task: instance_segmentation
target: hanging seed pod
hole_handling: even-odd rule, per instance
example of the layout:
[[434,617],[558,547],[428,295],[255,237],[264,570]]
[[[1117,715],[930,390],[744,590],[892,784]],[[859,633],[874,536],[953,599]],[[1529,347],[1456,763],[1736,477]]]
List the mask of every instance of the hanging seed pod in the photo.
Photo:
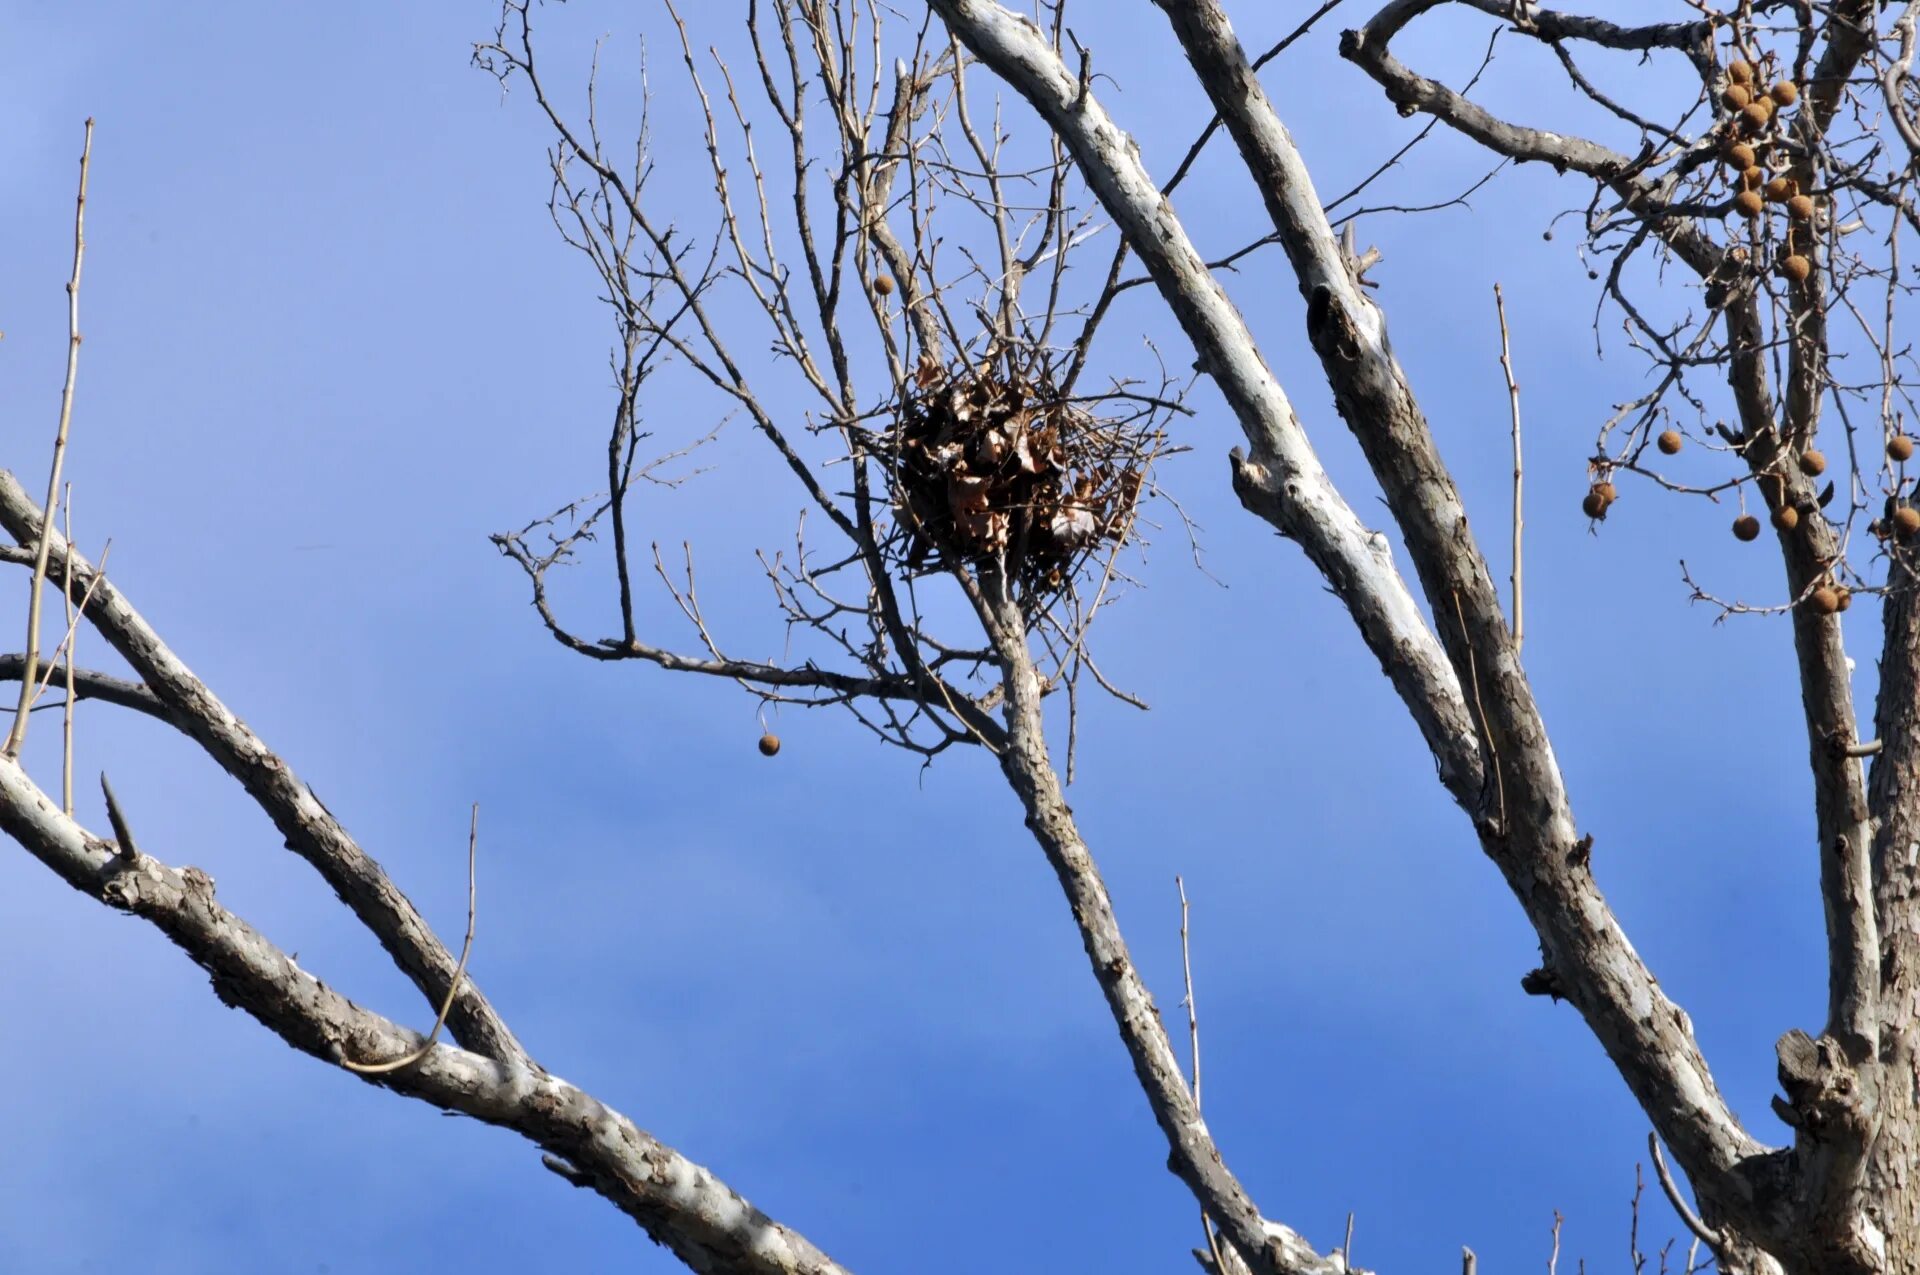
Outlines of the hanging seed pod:
[[1794,220],[1803,222],[1811,220],[1815,207],[1813,199],[1809,196],[1804,194],[1796,194],[1787,200],[1787,211]]
[[1740,174],[1742,189],[1763,190],[1766,180],[1766,168],[1756,164],[1746,169]]
[[1920,510],[1904,505],[1895,511],[1893,519],[1895,530],[1902,539],[1910,537],[1920,529]]
[[764,756],[771,757],[777,754],[781,747],[781,741],[777,736],[771,733],[762,735],[758,743],[759,752]]
[[1835,590],[1837,597],[1837,611],[1843,612],[1849,609],[1851,602],[1852,590],[1844,586],[1838,586]]
[[1808,449],[1801,454],[1798,460],[1798,466],[1802,473],[1810,477],[1817,477],[1825,471],[1827,464],[1823,453],[1813,449]]
[[1794,183],[1791,178],[1784,176],[1777,176],[1765,182],[1764,193],[1769,201],[1777,203],[1783,202],[1794,193]]
[[1800,519],[1798,510],[1793,505],[1782,505],[1771,514],[1772,523],[1776,529],[1785,532],[1793,531],[1798,526]]
[[1746,86],[1739,83],[1730,83],[1721,93],[1721,102],[1730,111],[1738,111],[1747,106],[1753,101],[1752,91]]
[[1771,99],[1780,107],[1791,107],[1798,99],[1798,89],[1796,84],[1790,80],[1783,79],[1772,86],[1770,93]]
[[1913,457],[1915,446],[1912,437],[1898,432],[1888,439],[1886,447],[1887,455],[1896,462],[1903,462]]
[[1748,84],[1752,82],[1754,74],[1753,67],[1744,60],[1734,60],[1727,65],[1726,73],[1729,80],[1738,84]]
[[[1739,541],[1750,542],[1757,539],[1761,530],[1759,520],[1751,514],[1741,514],[1732,524],[1732,532]],[[1916,519],[1920,519],[1920,515],[1916,515]]]
[[1754,166],[1756,162],[1756,154],[1754,148],[1745,142],[1731,139],[1723,152],[1723,157],[1728,165],[1742,171]]
[[1771,121],[1773,110],[1771,99],[1761,98],[1748,103],[1741,111],[1741,118],[1746,125],[1755,130],[1763,128]]
[[895,291],[896,285],[894,280],[890,275],[882,274],[875,278],[874,285],[875,291],[881,296],[889,296]]
[[1812,265],[1808,258],[1797,253],[1783,258],[1780,263],[1781,273],[1793,283],[1804,283],[1811,275]]
[[1610,502],[1600,494],[1598,490],[1594,489],[1589,491],[1583,499],[1582,510],[1588,518],[1597,520],[1604,519]]
[[1657,438],[1656,445],[1661,454],[1670,456],[1678,454],[1683,448],[1683,436],[1677,431],[1670,429],[1662,432]]
[[1832,587],[1823,585],[1812,592],[1808,599],[1809,607],[1817,613],[1823,615],[1833,615],[1841,609],[1838,591]]

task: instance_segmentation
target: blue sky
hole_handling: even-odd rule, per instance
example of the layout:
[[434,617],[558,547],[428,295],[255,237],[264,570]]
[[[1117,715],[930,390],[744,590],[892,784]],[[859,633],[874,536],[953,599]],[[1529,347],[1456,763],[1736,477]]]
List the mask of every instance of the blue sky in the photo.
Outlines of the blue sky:
[[[1181,1270],[1198,1234],[1039,852],[984,757],[948,757],[924,775],[839,715],[783,713],[781,756],[761,759],[755,706],[735,688],[570,657],[545,637],[487,536],[595,487],[607,410],[604,327],[589,277],[547,223],[543,133],[530,103],[467,65],[492,5],[8,5],[0,63],[0,407],[7,465],[39,484],[58,406],[73,183],[83,118],[97,117],[74,445],[75,529],[185,660],[298,769],[450,938],[461,928],[466,807],[482,802],[478,978],[534,1051],[860,1271]],[[1180,1001],[1176,871],[1192,896],[1209,1122],[1263,1208],[1328,1248],[1355,1211],[1355,1260],[1387,1271],[1442,1268],[1470,1243],[1492,1270],[1543,1260],[1556,1208],[1568,1256],[1619,1266],[1646,1125],[1573,1013],[1519,993],[1537,948],[1370,657],[1298,552],[1238,509],[1225,482],[1234,425],[1204,386],[1164,479],[1203,526],[1209,580],[1168,533],[1104,628],[1102,664],[1155,709],[1090,708],[1072,800],[1168,1019]],[[1784,622],[1715,624],[1678,581],[1680,555],[1721,592],[1772,601],[1777,560],[1726,535],[1730,512],[1629,487],[1598,538],[1579,515],[1584,458],[1610,405],[1642,391],[1642,366],[1616,342],[1596,360],[1586,270],[1546,223],[1586,192],[1545,172],[1507,172],[1462,211],[1365,221],[1395,340],[1502,575],[1509,457],[1490,285],[1505,283],[1528,424],[1527,658],[1605,888],[1668,990],[1690,1011],[1723,1088],[1762,1138],[1784,1136],[1767,1111],[1773,1038],[1822,1014],[1820,914],[1790,637]],[[0,855],[0,1269],[25,1272],[679,1269],[608,1205],[557,1180],[513,1137],[397,1099],[296,1053],[209,996],[203,977],[156,935],[73,894],[18,851]],[[107,768],[146,849],[211,871],[225,900],[353,997],[409,1020],[428,1013],[233,785],[158,725],[83,708],[82,775]],[[643,535],[695,544],[714,621],[742,653],[776,654],[782,640],[751,550],[783,544],[799,500],[744,429],[729,432],[697,482],[645,498]],[[1413,131],[1333,50],[1336,20],[1267,78],[1329,196],[1369,171]],[[1164,175],[1206,116],[1150,4],[1082,4],[1111,108]],[[1231,285],[1351,503],[1376,521],[1382,511],[1303,341],[1298,296],[1280,258],[1254,258]],[[1203,247],[1223,251],[1261,234],[1261,210],[1222,146],[1175,200]],[[556,53],[668,34],[652,6],[576,3],[546,14]],[[1438,135],[1380,187],[1381,203],[1444,199],[1487,167],[1476,150]],[[668,199],[707,189],[678,80],[663,76],[654,109]],[[1487,28],[1447,17],[1408,45],[1436,70],[1472,68]],[[1494,106],[1548,113],[1528,80],[1554,68],[1514,44],[1486,90]],[[648,402],[662,433],[705,430],[723,406],[692,394]],[[1247,43],[1268,44],[1305,8],[1238,4]],[[1184,348],[1143,289],[1110,322]],[[698,39],[738,39],[738,5],[697,13]],[[1848,615],[1864,673],[1877,627],[1866,605]],[[55,730],[39,725],[31,761],[53,783]],[[664,638],[685,639],[657,593],[642,613]],[[1642,1234],[1676,1229],[1651,1199]]]

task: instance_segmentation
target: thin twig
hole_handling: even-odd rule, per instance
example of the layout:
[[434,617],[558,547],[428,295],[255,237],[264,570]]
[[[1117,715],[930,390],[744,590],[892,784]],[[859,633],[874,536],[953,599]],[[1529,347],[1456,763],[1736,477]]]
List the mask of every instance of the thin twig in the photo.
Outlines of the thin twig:
[[1501,343],[1500,361],[1506,381],[1510,404],[1513,462],[1512,536],[1512,569],[1511,580],[1512,630],[1516,657],[1520,653],[1524,636],[1522,595],[1523,483],[1522,440],[1519,387],[1514,376],[1510,352],[1509,334],[1501,286],[1497,281],[1494,288]]
[[26,645],[27,669],[22,682],[18,707],[3,750],[9,758],[17,756],[25,738],[29,711],[35,691],[38,655],[41,594],[47,574],[55,507],[60,495],[60,482],[68,436],[81,340],[78,304],[84,252],[84,217],[93,123],[91,116],[86,121],[76,208],[73,267],[68,285],[69,348],[43,521],[38,541],[30,594]]
[[[1199,1038],[1188,937],[1189,904],[1182,877],[1176,873],[1176,886],[1179,894],[1181,910],[1180,934],[1185,988],[1184,1005],[1187,1011],[1190,1038],[1191,1086],[1196,1113],[1201,1108],[1201,1076]],[[1211,1221],[1203,1205],[1201,1212],[1202,1228],[1217,1275],[1225,1275],[1227,1271]]]
[[[70,818],[74,817],[73,763],[76,697],[75,661],[77,642],[78,613],[75,608],[72,585],[72,573],[62,571],[62,586],[67,632],[64,644],[65,697],[63,707],[62,762],[62,803],[64,813]],[[71,482],[66,484],[62,514],[65,525],[64,535],[68,544],[73,544],[71,512],[72,505]]]
[[396,1071],[420,1061],[431,1052],[450,1012],[466,969],[474,940],[476,909],[476,875],[478,802],[471,807],[468,864],[468,917],[462,951],[434,1024],[426,1039],[419,1048],[401,1058],[379,1063],[358,1063],[344,1058],[340,1060],[343,1067],[359,1074],[381,1074]]
[[[39,702],[51,685],[77,635],[79,622],[85,617],[96,590],[105,578],[105,570],[110,554],[112,541],[108,541],[104,547],[86,589],[73,607],[66,629],[34,691],[28,711],[36,711]],[[63,581],[72,579],[63,567]]]

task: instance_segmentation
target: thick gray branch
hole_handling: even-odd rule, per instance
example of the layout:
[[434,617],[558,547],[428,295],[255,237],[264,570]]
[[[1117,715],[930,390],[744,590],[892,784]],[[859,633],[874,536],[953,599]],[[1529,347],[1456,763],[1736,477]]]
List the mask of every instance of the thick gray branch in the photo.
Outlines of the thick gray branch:
[[[1802,606],[1794,611],[1793,627],[1815,791],[1821,887],[1828,939],[1829,1001],[1826,1036],[1839,1044],[1817,1056],[1837,1073],[1799,1087],[1825,1109],[1801,1112],[1795,1126],[1798,1210],[1762,1217],[1739,1203],[1740,1188],[1714,1180],[1715,1168],[1694,1158],[1697,1149],[1673,1143],[1676,1154],[1704,1194],[1725,1196],[1743,1228],[1768,1235],[1784,1251],[1802,1242],[1814,1221],[1848,1214],[1823,1204],[1858,1186],[1866,1147],[1873,1138],[1876,1081],[1870,1063],[1877,1051],[1880,941],[1871,896],[1869,851],[1873,831],[1860,768],[1846,753],[1857,739],[1848,665],[1838,619]],[[1401,109],[1425,111],[1500,154],[1581,172],[1609,186],[1703,281],[1724,278],[1729,259],[1697,223],[1664,211],[1666,184],[1642,175],[1624,156],[1584,139],[1502,121],[1456,92],[1407,68],[1392,55],[1388,42],[1412,19],[1446,0],[1392,0],[1362,30],[1345,33],[1341,52],[1375,78]],[[1795,463],[1794,449],[1811,447],[1824,382],[1825,330],[1820,289],[1800,289],[1793,310],[1792,372],[1783,421],[1777,419],[1757,298],[1745,287],[1734,287],[1725,304],[1728,380],[1742,425],[1741,455],[1753,472],[1769,476],[1758,487],[1769,508],[1817,509],[1815,484]],[[1809,148],[1817,147],[1839,101],[1841,89],[1867,47],[1860,23],[1873,9],[1865,0],[1848,0],[1826,22],[1828,41],[1794,131]],[[1803,597],[1826,578],[1839,552],[1834,529],[1817,513],[1779,536],[1790,593]],[[1845,1119],[1834,1118],[1832,1094],[1854,1095]],[[1510,18],[1493,0],[1463,0],[1475,8]],[[1591,35],[1556,17],[1562,35],[1583,39]],[[1774,1170],[1755,1160],[1748,1168],[1764,1177]],[[1709,51],[1693,55],[1703,69],[1710,64]]]
[[1473,690],[1496,772],[1492,788],[1461,801],[1538,932],[1558,989],[1582,1011],[1643,1103],[1689,1166],[1728,1168],[1753,1146],[1719,1095],[1685,1020],[1635,953],[1587,871],[1564,785],[1505,620],[1500,597],[1468,525],[1467,513],[1412,390],[1388,343],[1384,316],[1354,277],[1314,189],[1307,167],[1258,81],[1217,0],[1157,0],[1255,180],[1308,305],[1308,331],[1340,408],[1379,480],[1437,618],[1456,672]]
[[1224,1161],[1188,1087],[1159,1012],[1130,955],[1098,868],[1067,804],[1046,745],[1040,677],[1031,659],[1024,621],[1002,578],[992,571],[983,573],[984,619],[998,651],[1004,674],[1007,745],[999,752],[1003,773],[1024,807],[1027,823],[1062,885],[1093,970],[1132,1061],[1137,1078],[1170,1148],[1169,1167],[1184,1181],[1223,1234],[1257,1275],[1305,1275],[1346,1270],[1337,1260],[1321,1257],[1298,1233],[1265,1218]]
[[[48,529],[51,561],[70,575],[75,591],[94,590],[85,616],[170,712],[176,724],[243,786],[286,839],[287,847],[311,863],[433,1005],[443,1002],[458,964],[400,889],[346,831],[284,760],[274,753],[181,662],[113,584],[69,546],[57,530]],[[501,1061],[526,1058],[517,1041],[477,987],[465,981],[447,1023],[458,1041]],[[0,525],[21,544],[33,544],[42,523],[41,510],[9,471],[0,470]]]
[[[799,1235],[763,1214],[713,1176],[585,1092],[531,1064],[521,1053],[497,1060],[441,1043],[410,1068],[364,1077],[368,1082],[519,1133],[572,1166],[582,1181],[628,1214],[693,1270],[721,1275],[840,1275],[842,1269]],[[421,1036],[350,1002],[296,964],[292,958],[216,901],[212,879],[195,867],[175,869],[145,854],[116,851],[69,818],[10,760],[0,757],[0,828],[81,893],[149,921],[209,974],[218,997],[261,1022],[295,1048],[336,1066],[344,1058],[404,1057],[426,1043]]]
[[[93,670],[76,668],[74,672],[74,695],[76,700],[96,700],[136,711],[176,726],[177,720],[157,697],[143,685]],[[0,655],[0,682],[17,682],[24,676],[27,662],[23,654]],[[65,676],[62,672],[56,683],[64,689]]]

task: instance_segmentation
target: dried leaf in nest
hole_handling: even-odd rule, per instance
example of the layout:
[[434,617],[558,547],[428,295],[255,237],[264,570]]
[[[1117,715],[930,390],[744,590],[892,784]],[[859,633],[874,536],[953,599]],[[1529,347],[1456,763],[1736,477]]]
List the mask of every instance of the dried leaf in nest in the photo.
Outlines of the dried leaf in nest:
[[1044,353],[1028,350],[1024,367],[1011,358],[945,368],[925,359],[919,364],[882,447],[898,530],[887,542],[888,552],[912,570],[942,569],[989,560],[1004,562],[1025,606],[1036,609],[1067,586],[1091,552],[1127,541],[1147,468],[1159,447],[1160,434],[1132,420],[1106,421],[1057,395]]

